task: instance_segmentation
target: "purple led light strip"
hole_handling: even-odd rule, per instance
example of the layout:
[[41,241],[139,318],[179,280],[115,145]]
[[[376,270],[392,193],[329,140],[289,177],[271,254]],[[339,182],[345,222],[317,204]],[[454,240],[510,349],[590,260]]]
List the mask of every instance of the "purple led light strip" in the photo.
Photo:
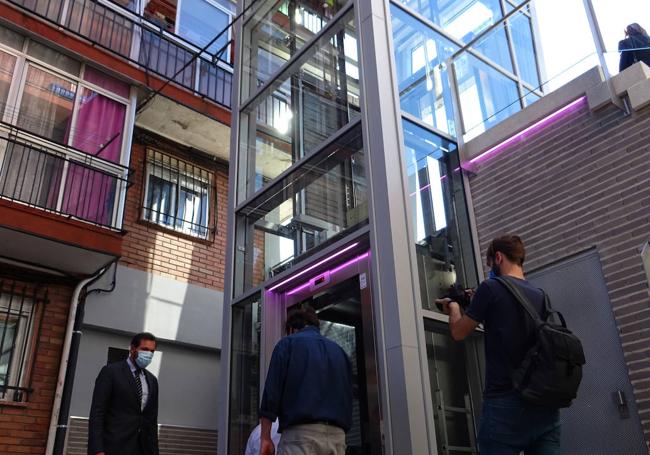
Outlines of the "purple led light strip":
[[580,108],[586,101],[586,96],[583,96],[545,117],[516,134],[496,145],[469,161],[470,164],[475,164],[488,158],[502,151],[508,146],[523,139],[530,134],[539,131],[558,119]]
[[[330,275],[335,273],[348,267],[368,257],[371,252],[368,251],[330,270],[318,275],[319,276],[329,272]],[[313,277],[303,284],[287,292],[287,295],[291,295],[299,292],[307,288],[311,285],[311,281],[316,277]]]
[[337,257],[358,245],[358,242],[356,242],[338,251],[296,274],[291,276],[288,278],[268,289],[268,291],[272,291],[292,281],[319,266]]

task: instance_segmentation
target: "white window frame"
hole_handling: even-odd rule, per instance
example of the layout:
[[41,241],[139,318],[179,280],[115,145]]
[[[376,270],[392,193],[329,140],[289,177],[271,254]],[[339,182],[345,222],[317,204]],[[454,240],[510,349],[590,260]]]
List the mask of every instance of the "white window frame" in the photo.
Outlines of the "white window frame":
[[[127,97],[122,97],[90,82],[84,80],[86,64],[81,64],[79,74],[69,73],[45,62],[38,60],[27,53],[28,47],[31,40],[25,37],[23,47],[20,51],[0,43],[0,50],[15,57],[16,61],[6,104],[0,111],[0,117],[3,121],[12,125],[16,124],[21,108],[28,70],[32,66],[37,69],[74,83],[76,87],[71,120],[72,127],[66,144],[60,144],[24,131],[11,130],[9,125],[0,125],[0,138],[6,138],[10,131],[20,139],[36,144],[42,145],[53,152],[58,153],[65,157],[91,166],[96,169],[103,171],[122,179],[127,177],[124,167],[128,165],[130,155],[129,150],[134,124],[134,99],[131,88]],[[99,94],[124,105],[126,109],[120,144],[120,158],[116,165],[100,158],[96,158],[89,153],[78,151],[67,147],[73,147],[78,112],[80,107],[81,98],[80,94],[83,88],[87,88]],[[116,191],[112,217],[109,224],[116,228],[120,228],[118,221],[122,210],[120,202],[123,198],[123,191]],[[68,166],[66,162],[63,170],[56,210],[60,210],[62,206]],[[4,159],[5,150],[0,148],[0,167]]]
[[[193,43],[181,35],[180,30],[180,23],[181,9],[184,2],[188,0],[177,0],[175,23],[175,34],[191,43],[193,45],[198,47],[197,51],[204,46],[197,43]],[[233,18],[233,13],[221,4],[213,0],[189,0],[190,1],[201,1],[210,5],[216,8],[228,16],[228,22],[231,23]],[[231,53],[227,50],[221,55],[227,57],[223,59],[227,64],[232,64]],[[232,26],[227,31],[227,41],[229,42],[232,38]],[[213,57],[208,53],[204,53],[204,56],[210,59]]]
[[[212,198],[214,173],[209,170],[177,158],[171,155],[148,147],[146,151],[146,174],[144,186],[141,217],[143,221],[161,226],[168,229],[185,234],[192,237],[205,240],[209,239],[211,230],[210,221],[212,213],[210,207]],[[180,216],[177,212],[177,206],[179,199],[179,186],[191,189],[189,185],[183,183],[191,180],[201,183],[201,190],[205,188],[205,201],[205,226]],[[151,175],[172,184],[172,198],[168,215],[172,220],[171,224],[153,219],[154,209],[148,206],[150,182]],[[206,176],[189,173],[177,164],[185,164],[194,169],[200,170]],[[168,157],[178,165],[155,160],[156,156]],[[163,170],[162,175],[157,175],[155,171],[161,169],[169,171],[168,177]]]

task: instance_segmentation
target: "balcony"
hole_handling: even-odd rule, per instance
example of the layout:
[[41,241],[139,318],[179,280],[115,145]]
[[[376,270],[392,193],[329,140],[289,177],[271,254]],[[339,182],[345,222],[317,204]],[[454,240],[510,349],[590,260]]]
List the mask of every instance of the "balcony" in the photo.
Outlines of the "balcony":
[[81,276],[92,274],[119,256],[121,247],[121,231],[125,197],[129,182],[130,170],[123,166],[69,147],[60,147],[0,124],[0,257],[6,260],[35,265],[69,275]]
[[[87,39],[94,45],[109,51],[139,67],[164,79],[170,79],[180,86],[229,109],[231,104],[232,70],[227,57],[229,45],[225,49],[221,49],[224,58],[206,52],[193,58],[201,49],[176,35],[117,4],[107,1],[101,2],[97,0],[7,0],[12,4],[68,31]],[[176,75],[188,62],[192,62],[177,75]]]

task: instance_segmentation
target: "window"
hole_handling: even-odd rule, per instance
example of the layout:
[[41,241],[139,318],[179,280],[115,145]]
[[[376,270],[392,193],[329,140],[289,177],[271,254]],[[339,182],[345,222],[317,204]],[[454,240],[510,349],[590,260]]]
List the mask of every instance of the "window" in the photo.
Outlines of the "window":
[[211,176],[210,172],[186,162],[153,150],[148,150],[145,189],[143,217],[147,221],[196,237],[207,238],[210,231],[209,225]]
[[[208,0],[179,0],[178,7],[178,34],[193,44],[203,47],[209,43],[212,39],[229,25],[231,18],[231,14],[220,6],[215,2]],[[219,37],[207,50],[210,54],[215,54],[221,50],[228,42],[232,31],[229,30]],[[220,57],[228,62],[230,59],[230,52],[225,51]]]
[[121,163],[123,146],[126,142],[127,115],[130,93],[130,88],[128,84],[113,78],[90,66],[82,64],[69,57],[35,42],[30,42],[26,53],[0,50],[0,115],[5,121],[39,137],[62,145],[66,145],[115,163]]
[[27,385],[28,365],[31,357],[31,350],[33,342],[32,337],[34,322],[33,301],[26,296],[26,292],[17,293],[15,285],[11,285],[12,293],[2,293],[2,284],[0,280],[0,400],[11,401],[24,401],[28,391]]

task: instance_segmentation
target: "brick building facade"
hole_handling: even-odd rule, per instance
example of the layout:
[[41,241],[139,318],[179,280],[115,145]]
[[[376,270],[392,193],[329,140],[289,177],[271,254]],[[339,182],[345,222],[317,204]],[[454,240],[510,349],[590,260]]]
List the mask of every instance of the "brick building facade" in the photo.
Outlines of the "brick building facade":
[[[633,391],[634,397],[627,397],[633,418],[623,424],[633,429],[639,420],[647,443],[650,439],[650,303],[649,284],[641,253],[650,238],[650,147],[648,141],[650,130],[650,106],[635,94],[638,84],[648,86],[647,68],[641,69],[640,65],[612,78],[616,97],[626,98],[631,109],[627,112],[609,101],[606,82],[588,77],[550,97],[558,100],[560,107],[577,98],[576,107],[540,130],[520,136],[508,146],[478,164],[469,180],[482,259],[491,239],[503,233],[517,233],[525,240],[527,252],[526,267],[535,277],[547,273],[557,279],[558,287],[582,289],[582,280],[563,281],[561,275],[576,278],[575,266],[586,255],[592,254],[600,264],[591,274],[602,276],[608,306],[600,308],[587,298],[576,295],[572,301],[556,302],[575,317],[568,325],[581,333],[588,354],[582,393],[585,400],[592,400],[593,409],[598,409],[598,398],[591,396],[590,385],[597,375],[601,384],[609,380],[609,369],[616,369],[616,358],[598,357],[609,339],[603,329],[612,326],[613,340],[621,357],[621,371]],[[524,122],[528,113],[523,112],[505,122],[503,135],[494,134],[490,141],[495,144],[507,138],[509,126]],[[603,402],[612,414],[618,415],[610,395],[617,387],[606,391]],[[581,424],[587,428],[593,417],[602,425],[608,417],[594,417],[587,410]],[[553,112],[554,108],[543,106],[531,119],[541,118]],[[604,327],[592,323],[596,313],[607,322]],[[469,142],[469,150],[489,150],[484,141],[481,148]],[[589,441],[574,433],[574,438],[584,445]],[[614,439],[621,437],[613,426],[610,430]],[[595,444],[603,444],[598,438],[592,438]]]

